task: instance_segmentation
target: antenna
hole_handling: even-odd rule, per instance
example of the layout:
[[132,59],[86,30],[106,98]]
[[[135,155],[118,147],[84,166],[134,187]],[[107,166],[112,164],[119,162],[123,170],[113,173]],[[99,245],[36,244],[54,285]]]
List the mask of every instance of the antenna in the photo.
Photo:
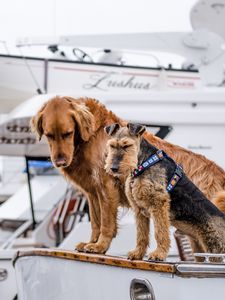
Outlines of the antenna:
[[39,84],[29,64],[26,57],[24,55],[22,51],[20,46],[17,46],[21,55],[28,70],[30,74],[32,79],[33,79],[33,81],[37,88],[37,90],[36,90],[38,94],[43,94],[43,93]]

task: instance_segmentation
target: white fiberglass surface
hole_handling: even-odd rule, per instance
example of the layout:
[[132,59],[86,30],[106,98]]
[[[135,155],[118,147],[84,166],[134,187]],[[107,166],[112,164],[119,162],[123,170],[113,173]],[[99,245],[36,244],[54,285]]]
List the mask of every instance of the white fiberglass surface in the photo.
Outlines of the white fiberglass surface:
[[16,270],[19,298],[23,300],[48,300],[52,299],[57,300],[83,299],[88,300],[130,300],[129,289],[131,280],[135,278],[146,279],[151,283],[157,300],[173,299],[174,300],[197,300],[201,299],[208,300],[212,300],[212,290],[216,291],[219,300],[225,292],[224,278],[206,278],[202,279],[192,278],[184,278],[173,276],[170,274],[156,272],[136,270],[102,265],[56,258],[32,256],[34,257],[23,257],[18,259],[16,263]]
[[4,280],[0,281],[0,299],[3,300],[10,300],[14,299],[14,298],[17,293],[17,289],[16,282],[15,273],[11,260],[13,256],[15,253],[15,251],[0,251],[0,271],[3,270],[5,270],[7,274],[6,278]]
[[[112,255],[119,256],[127,256],[127,253],[135,248],[136,240],[136,227],[132,211],[127,212],[122,209],[119,214],[118,221],[118,232],[117,236],[113,239],[112,244],[106,254]],[[68,250],[74,250],[76,244],[89,241],[91,234],[91,226],[89,222],[84,222],[76,225],[76,226],[60,245],[58,248]],[[177,257],[178,253],[176,243],[173,237],[174,228],[171,227],[170,233],[171,239],[171,245],[169,255]],[[150,248],[146,251],[148,253],[156,248],[156,242],[154,236],[154,227],[153,222],[151,222],[150,229],[150,236],[151,234],[150,241],[151,239]]]
[[[60,176],[54,175],[56,176],[38,176],[34,177],[31,181],[31,185],[34,204],[34,208],[38,214],[42,217],[44,212],[48,212],[53,206],[63,195],[66,189],[67,184],[64,179]],[[30,202],[29,198],[28,187],[25,183],[21,188],[0,207],[0,218],[5,219],[30,219]]]

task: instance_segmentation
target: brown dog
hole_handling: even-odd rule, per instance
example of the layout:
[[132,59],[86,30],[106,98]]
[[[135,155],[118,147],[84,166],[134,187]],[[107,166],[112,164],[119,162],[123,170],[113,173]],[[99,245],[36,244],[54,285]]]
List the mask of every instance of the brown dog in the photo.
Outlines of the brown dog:
[[119,179],[124,188],[128,200],[135,213],[137,230],[137,239],[136,248],[128,254],[128,259],[142,259],[146,252],[149,242],[149,228],[150,218],[153,219],[155,231],[155,238],[157,242],[157,249],[148,255],[150,260],[165,260],[168,254],[170,245],[169,229],[170,224],[187,235],[193,240],[197,241],[201,248],[201,252],[214,253],[225,253],[225,216],[216,206],[211,203],[199,189],[195,186],[176,163],[166,154],[151,144],[142,137],[146,127],[139,124],[128,123],[127,126],[122,127],[118,124],[114,124],[110,125],[105,128],[110,137],[107,143],[106,171]]
[[[73,182],[88,198],[90,211],[92,231],[91,240],[87,243],[81,243],[77,246],[77,250],[101,253],[105,253],[109,247],[111,242],[117,231],[117,209],[119,205],[125,206],[129,205],[121,186],[116,183],[114,178],[104,170],[105,158],[105,150],[108,139],[108,135],[104,132],[104,127],[113,123],[118,123],[125,126],[125,122],[121,120],[97,101],[93,99],[75,99],[68,97],[55,97],[46,103],[31,120],[31,126],[41,140],[42,134],[47,137],[50,149],[51,159],[55,166],[60,169],[63,175]],[[189,177],[203,192],[211,200],[215,197],[217,193],[225,190],[225,172],[214,163],[203,156],[189,151],[160,139],[149,133],[145,133],[145,138],[152,144],[168,153],[174,160],[183,165],[184,170]],[[224,194],[222,193],[216,198],[215,202],[218,207],[222,206],[225,200]]]

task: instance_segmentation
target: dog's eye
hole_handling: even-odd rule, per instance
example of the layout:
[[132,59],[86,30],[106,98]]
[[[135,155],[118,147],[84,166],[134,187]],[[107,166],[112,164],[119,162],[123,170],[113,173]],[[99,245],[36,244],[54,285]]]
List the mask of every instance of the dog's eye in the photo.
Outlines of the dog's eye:
[[129,145],[125,145],[121,148],[126,149],[132,146],[130,143]]
[[117,147],[112,144],[110,144],[110,147],[114,149]]
[[62,135],[63,140],[64,139],[70,137],[72,134],[72,132],[67,132],[63,134]]
[[54,135],[49,133],[47,134],[46,135],[48,139],[52,139],[53,140],[54,139]]

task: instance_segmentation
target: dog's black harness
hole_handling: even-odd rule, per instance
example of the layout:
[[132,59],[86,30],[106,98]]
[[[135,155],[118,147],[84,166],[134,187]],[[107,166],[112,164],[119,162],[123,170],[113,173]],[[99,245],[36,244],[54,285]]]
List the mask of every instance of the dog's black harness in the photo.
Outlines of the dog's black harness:
[[[165,157],[173,161],[164,151],[160,150],[159,150],[154,154],[152,155],[146,160],[141,164],[139,165],[137,169],[135,169],[132,173],[132,177],[137,177],[141,175],[144,171],[148,169],[152,166],[159,162]],[[176,166],[176,168],[173,175],[168,184],[166,189],[167,189],[168,192],[171,192],[174,188],[183,175],[183,171],[182,167],[174,162]]]

